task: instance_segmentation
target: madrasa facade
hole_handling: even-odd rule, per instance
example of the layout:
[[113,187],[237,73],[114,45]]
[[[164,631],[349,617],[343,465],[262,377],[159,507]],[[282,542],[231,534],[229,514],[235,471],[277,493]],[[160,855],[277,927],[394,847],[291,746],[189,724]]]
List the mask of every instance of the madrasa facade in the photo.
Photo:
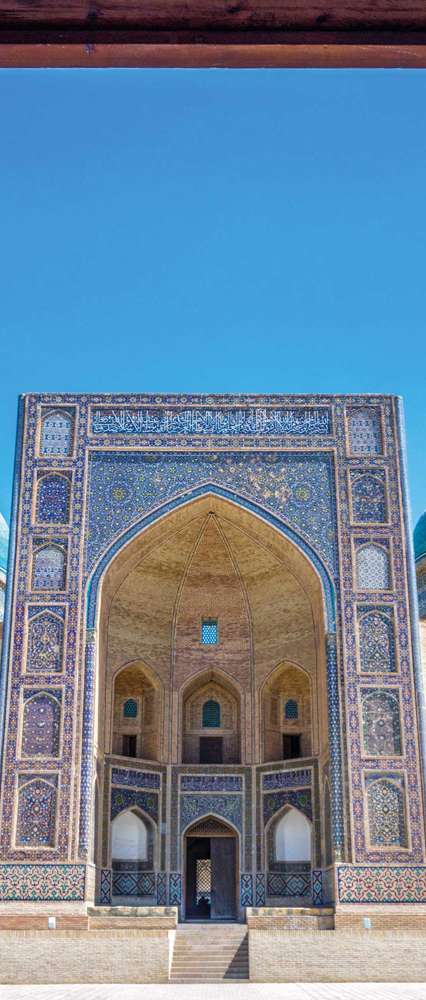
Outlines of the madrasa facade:
[[[410,529],[402,403],[396,396],[264,396],[28,394],[20,397],[3,640],[0,901],[3,906],[57,904],[73,913],[94,904],[178,907],[180,920],[244,920],[247,907],[353,906],[410,907],[426,903],[424,798],[425,724],[415,565]],[[416,542],[421,616],[426,619],[426,516],[418,525]]]

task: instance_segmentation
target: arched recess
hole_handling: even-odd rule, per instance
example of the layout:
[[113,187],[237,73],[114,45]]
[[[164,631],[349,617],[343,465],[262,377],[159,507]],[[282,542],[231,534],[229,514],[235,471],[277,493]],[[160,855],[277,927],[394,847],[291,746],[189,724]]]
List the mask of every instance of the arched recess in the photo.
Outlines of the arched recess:
[[[221,671],[213,670],[203,671],[190,680],[183,688],[180,695],[181,709],[181,736],[180,756],[182,763],[222,763],[226,764],[241,763],[241,692],[236,684]],[[215,706],[215,711],[206,712],[206,706]]]
[[148,901],[155,894],[155,872],[158,866],[157,853],[157,828],[153,821],[136,805],[121,811],[113,818],[110,827],[110,866],[112,870],[112,899],[121,904],[127,902],[133,904],[144,899]]
[[[200,672],[196,665],[213,664],[208,669],[219,673],[216,663],[226,661],[226,635],[219,625],[220,642],[217,647],[201,648],[198,628],[186,633],[181,644],[181,680],[176,671],[176,656],[170,645],[174,627],[174,608],[182,577],[196,545],[196,534],[205,517],[220,517],[225,524],[230,550],[236,545],[237,535],[256,542],[259,553],[268,553],[278,570],[285,565],[288,580],[293,580],[298,596],[294,605],[296,609],[304,602],[310,608],[309,641],[317,659],[316,676],[325,693],[328,668],[330,732],[335,734],[332,757],[333,789],[333,811],[341,809],[339,723],[335,645],[334,591],[329,572],[313,547],[281,520],[246,499],[209,484],[165,504],[136,523],[119,537],[100,560],[88,585],[88,662],[99,665],[97,746],[108,754],[105,736],[108,731],[108,691],[112,690],[111,679],[122,666],[138,660],[160,678],[164,691],[164,712],[158,759],[176,764],[180,760],[178,730],[180,692],[186,667],[185,652],[190,642],[198,644],[192,659],[188,683],[193,683]],[[261,731],[259,693],[273,666],[284,661],[282,656],[271,663],[270,647],[281,633],[286,637],[293,612],[288,610],[281,595],[278,609],[269,601],[270,618],[265,622],[260,614],[256,595],[266,578],[254,562],[252,575],[247,568],[249,542],[239,547],[247,581],[247,604],[259,620],[250,637],[254,648],[252,675],[247,671],[240,711],[241,720],[251,711],[250,722],[245,725],[241,758],[244,763],[258,759]],[[148,579],[143,604],[136,609],[131,605],[133,590],[126,581],[138,577]],[[164,564],[156,563],[150,577],[146,568],[176,538],[180,543],[164,572]],[[294,660],[294,650],[308,641],[306,628],[293,630],[289,660]],[[162,585],[162,601],[156,605],[153,598],[160,580]],[[86,708],[88,714],[93,696],[89,684],[86,689]],[[83,768],[91,758],[91,747],[88,741]],[[149,639],[141,650],[142,628]],[[113,643],[109,632],[112,620],[115,628]],[[330,655],[326,666],[326,637]],[[215,618],[209,606],[206,617]],[[121,600],[127,586],[126,601]]]
[[[294,663],[282,663],[275,668],[266,680],[261,692],[262,704],[263,740],[262,758],[264,762],[305,758],[317,754],[319,745],[326,752],[328,739],[327,724],[327,707],[325,703],[325,688],[321,685],[317,686],[317,679],[299,665]],[[319,707],[318,712],[318,701],[322,702]],[[312,699],[314,690],[316,697]]]
[[200,919],[204,920],[233,919],[237,917],[239,909],[240,855],[240,838],[238,830],[232,824],[214,813],[207,813],[188,825],[182,835],[182,850],[184,882],[183,908],[186,919]]
[[108,691],[107,711],[109,716],[110,740],[109,752],[115,755],[154,761],[159,760],[161,737],[162,700],[162,685],[158,677],[139,660],[122,666],[114,675],[112,683]]

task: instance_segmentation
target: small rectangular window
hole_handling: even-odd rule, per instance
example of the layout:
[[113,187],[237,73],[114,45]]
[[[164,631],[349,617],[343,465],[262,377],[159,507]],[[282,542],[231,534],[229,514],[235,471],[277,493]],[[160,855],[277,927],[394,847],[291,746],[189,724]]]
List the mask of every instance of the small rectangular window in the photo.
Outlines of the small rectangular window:
[[123,755],[129,757],[133,757],[133,758],[137,756],[137,735],[129,735],[125,734],[127,735],[123,735],[122,741]]
[[201,632],[201,640],[202,644],[209,645],[214,645],[218,643],[218,624],[217,620],[206,619],[202,621]]
[[301,755],[301,738],[300,734],[283,734],[283,760],[299,758]]

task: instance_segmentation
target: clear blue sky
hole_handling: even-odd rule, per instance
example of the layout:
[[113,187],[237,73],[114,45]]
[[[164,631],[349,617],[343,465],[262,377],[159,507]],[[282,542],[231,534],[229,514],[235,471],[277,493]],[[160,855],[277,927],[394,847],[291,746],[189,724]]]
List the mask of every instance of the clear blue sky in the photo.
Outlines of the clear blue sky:
[[1,196],[0,230],[1,414],[0,510],[9,515],[17,393],[24,391],[110,391],[388,392],[404,394],[409,438],[409,466],[414,516],[426,507],[425,443],[426,191],[426,73],[421,71],[4,71],[0,74]]

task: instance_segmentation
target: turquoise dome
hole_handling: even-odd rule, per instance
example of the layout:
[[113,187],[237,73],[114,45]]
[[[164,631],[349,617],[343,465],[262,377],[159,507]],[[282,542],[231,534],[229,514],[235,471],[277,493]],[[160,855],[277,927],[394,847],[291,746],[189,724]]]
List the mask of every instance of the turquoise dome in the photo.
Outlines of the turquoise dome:
[[426,555],[426,510],[418,521],[414,531],[414,543],[415,559],[417,560]]
[[6,522],[0,512],[0,572],[6,573],[7,567],[8,548],[9,538],[9,530]]

